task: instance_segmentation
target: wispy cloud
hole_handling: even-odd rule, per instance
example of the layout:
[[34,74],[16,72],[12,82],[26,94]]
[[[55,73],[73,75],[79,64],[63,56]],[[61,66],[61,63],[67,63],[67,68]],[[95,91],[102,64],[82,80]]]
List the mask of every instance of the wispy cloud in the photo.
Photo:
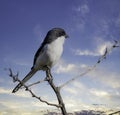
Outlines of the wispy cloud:
[[[63,90],[69,94],[70,93],[74,97],[78,95],[80,96],[81,95],[81,97],[84,91],[87,91],[87,87],[85,86],[85,84],[81,83],[82,82],[74,81],[72,84],[63,88]],[[79,91],[75,89],[79,89]],[[79,92],[80,91],[80,92]]]
[[[48,112],[47,111],[44,107],[44,109],[38,108],[38,109],[34,108],[34,107],[35,106],[31,106],[33,105],[29,103],[30,104],[24,103],[20,103],[22,102],[16,103],[15,102],[13,103],[8,101],[6,102],[0,102],[0,114],[3,115],[10,115],[8,114],[15,115],[34,115],[32,114],[37,115],[43,115]],[[33,111],[33,108],[35,109]],[[2,107],[4,108],[1,108]]]
[[61,60],[55,67],[55,68],[54,72],[58,74],[62,73],[71,74],[79,73],[77,72],[81,70],[82,72],[82,70],[87,68],[88,66],[84,64],[76,65],[78,64],[70,63],[66,63],[65,61]]
[[94,79],[95,79],[100,82],[106,86],[108,86],[114,89],[116,89],[120,87],[120,83],[119,85],[120,81],[119,76],[119,71],[118,73],[116,72],[112,72],[111,70],[111,73],[109,69],[107,70],[106,68],[102,68],[100,69],[99,67],[99,70],[97,69],[94,71],[88,74]]
[[83,31],[85,27],[86,23],[86,17],[87,15],[90,11],[89,7],[87,3],[82,3],[84,4],[79,4],[75,6],[72,8],[74,16],[73,14],[73,22],[76,28],[79,30]]
[[117,18],[115,20],[115,25],[118,27],[120,27],[120,13]]
[[[114,103],[112,103],[113,98],[114,98],[111,93],[111,92],[108,91],[104,89],[92,88],[88,87],[84,84],[80,82],[77,81],[73,83],[68,87],[65,87],[64,89],[65,93],[66,91],[68,95],[70,95],[72,96],[69,96],[69,100],[65,99],[67,100],[65,101],[67,104],[68,109],[71,109],[72,107],[72,110],[80,110],[80,108],[83,109],[96,109],[96,108],[96,106],[92,106],[93,103],[94,105],[94,103],[100,107],[98,108],[97,109],[98,110],[103,110],[101,111],[108,110],[109,110],[113,107],[111,106],[116,104]],[[86,100],[86,103],[83,101]],[[67,98],[67,97],[68,96],[64,97]]]
[[[77,107],[77,106],[81,104],[81,105],[83,104],[84,105],[89,105],[90,103],[94,104],[94,103],[99,105],[99,109],[102,108],[103,110],[103,105],[105,110],[108,109],[110,109],[116,106],[116,108],[118,104],[119,106],[119,103],[120,93],[117,92],[116,94],[114,90],[112,93],[110,89],[108,90],[104,88],[100,89],[96,87],[97,88],[91,88],[87,86],[86,85],[79,82],[73,82],[75,83],[71,84],[71,86],[63,88],[65,89],[63,90],[69,94],[67,95],[72,95],[68,98],[75,101],[74,105],[76,109]],[[94,107],[94,109],[96,108],[91,105],[86,109],[93,109]],[[85,104],[85,102],[83,100],[85,99],[87,103]],[[83,107],[83,109],[85,109],[84,106]]]
[[[82,104],[83,102],[84,104],[86,103],[81,101],[84,100],[85,97],[87,99],[87,103],[95,103],[103,105],[104,104],[109,105],[111,105],[103,108],[106,109],[104,108],[109,109],[113,107],[113,106],[117,106],[119,103],[118,99],[120,96],[120,92],[119,90],[120,86],[119,71],[118,73],[110,71],[109,68],[103,68],[105,67],[94,70],[96,71],[91,71],[93,72],[87,74],[88,78],[83,78],[86,79],[86,82],[84,85],[79,79],[69,84],[68,85],[68,86],[63,87],[63,91],[67,93],[67,95],[71,95],[71,99],[74,100],[74,101]],[[57,68],[59,73],[67,73],[69,74],[75,71],[78,71],[75,73],[79,74],[80,70],[83,69],[83,70],[86,69],[87,65],[82,64],[81,66],[79,65],[74,64],[70,64],[71,65],[72,65],[70,69],[67,69],[65,68],[69,67],[69,64],[66,64],[63,60],[61,67],[62,69]],[[70,104],[69,106],[75,108],[77,108],[77,106],[75,103],[74,107]],[[91,82],[91,86],[90,88],[89,85],[87,85],[87,81],[88,82]],[[87,80],[89,77],[89,81]],[[78,101],[78,97],[80,97],[79,99]],[[89,110],[91,107],[90,105]],[[102,101],[99,100],[103,99],[102,100]],[[74,75],[76,74],[71,74]],[[93,87],[92,85],[93,83]],[[67,104],[69,104],[68,102]],[[100,107],[102,108],[104,107]],[[63,69],[65,70],[62,70]]]
[[82,14],[83,15],[87,15],[85,14],[89,13],[90,10],[87,4],[82,4],[84,5],[79,5],[75,7],[73,7],[73,10],[77,12]]
[[[43,115],[43,113],[47,112],[46,110],[48,106],[45,105],[47,104],[42,104],[38,101],[36,101],[34,102],[32,97],[31,99],[31,101],[28,97],[22,101],[20,100],[22,100],[20,96],[20,98],[17,97],[16,99],[16,96],[11,97],[13,96],[10,97],[12,98],[5,99],[0,101],[0,113],[7,115],[11,114],[14,115],[18,114],[19,115],[34,115],[32,114],[39,115],[37,114]],[[1,91],[6,94],[9,93],[2,90],[0,90]],[[16,93],[15,95],[17,95]],[[33,109],[34,107],[34,111]],[[24,93],[25,95],[25,92]]]
[[109,94],[109,93],[103,90],[102,92],[102,90],[92,89],[89,91],[94,95],[98,97],[106,97],[107,96],[108,98]]
[[72,95],[77,95],[78,93],[77,89],[76,91],[75,88],[71,87],[73,88],[69,87],[65,87],[63,90],[66,92],[67,92]]
[[108,41],[106,41],[106,42],[98,44],[97,43],[96,49],[95,47],[93,51],[92,51],[88,49],[83,50],[79,49],[73,50],[75,54],[75,55],[86,56],[99,56],[104,54],[106,48],[110,49],[111,45],[112,47],[112,42]]
[[0,87],[0,94],[10,94],[11,92],[11,90]]
[[[31,98],[31,95],[28,93],[22,93],[24,92],[20,90],[20,91],[15,94],[16,97],[29,98]],[[12,89],[7,89],[0,87],[0,94],[15,95],[12,93]]]
[[63,64],[59,64],[61,65],[58,65],[55,71],[55,72],[59,74],[60,73],[68,73],[74,71],[76,68],[77,67],[73,64],[65,64],[67,65]]
[[88,56],[98,56],[99,54],[99,53],[95,51],[91,51],[87,49],[86,50],[82,50],[78,49],[75,51],[75,55],[85,56],[83,55]]

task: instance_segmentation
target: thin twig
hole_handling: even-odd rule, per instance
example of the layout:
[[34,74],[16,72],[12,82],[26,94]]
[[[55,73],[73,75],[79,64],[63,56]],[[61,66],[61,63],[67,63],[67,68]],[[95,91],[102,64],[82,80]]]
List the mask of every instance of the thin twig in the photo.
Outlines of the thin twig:
[[106,59],[107,54],[108,54],[115,48],[120,47],[119,45],[120,43],[118,41],[114,40],[114,44],[111,46],[112,47],[108,49],[107,46],[104,53],[92,67],[87,69],[86,71],[72,78],[61,85],[60,84],[59,89],[63,88],[65,86],[70,83],[74,81],[80,77],[82,77],[95,69],[99,63],[100,64],[104,59]]
[[[67,114],[64,103],[63,102],[60,92],[60,89],[66,85],[80,77],[84,76],[85,75],[96,68],[99,63],[102,63],[100,62],[104,59],[106,59],[107,54],[113,49],[120,46],[119,45],[120,42],[119,42],[115,40],[114,39],[114,43],[110,49],[106,48],[105,52],[104,53],[92,67],[86,70],[86,71],[75,77],[74,77],[63,84],[61,86],[57,87],[55,85],[53,82],[53,80],[49,67],[48,70],[46,72],[46,78],[44,80],[38,81],[29,85],[28,86],[24,84],[21,80],[18,79],[18,73],[15,75],[13,74],[11,69],[9,67],[9,72],[10,72],[9,76],[13,79],[13,82],[17,82],[16,81],[20,83],[25,89],[25,90],[29,92],[32,96],[33,97],[37,99],[41,102],[46,103],[48,105],[54,106],[61,109],[61,110],[63,114],[63,115],[67,115]],[[34,85],[38,84],[42,82],[45,82],[43,81],[48,81],[48,82],[54,91],[57,97],[59,104],[59,105],[51,103],[48,102],[42,99],[33,93],[33,92],[29,87],[33,86]]]
[[17,82],[16,81],[22,84],[22,85],[25,89],[25,90],[29,92],[32,96],[33,97],[37,99],[41,102],[46,103],[48,105],[54,106],[58,108],[60,108],[60,106],[56,104],[50,103],[42,99],[40,98],[42,97],[37,97],[39,96],[35,95],[35,93],[32,93],[34,92],[30,89],[29,88],[27,85],[23,84],[21,80],[18,79],[18,72],[17,75],[15,75],[13,74],[11,69],[9,68],[10,75],[9,73],[9,75],[13,80],[13,81]]
[[120,110],[115,112],[108,114],[109,115],[114,115],[118,113],[119,114],[120,114]]
[[41,80],[34,83],[28,85],[27,87],[32,87],[30,86],[36,85],[40,83],[47,81],[44,79],[45,80]]

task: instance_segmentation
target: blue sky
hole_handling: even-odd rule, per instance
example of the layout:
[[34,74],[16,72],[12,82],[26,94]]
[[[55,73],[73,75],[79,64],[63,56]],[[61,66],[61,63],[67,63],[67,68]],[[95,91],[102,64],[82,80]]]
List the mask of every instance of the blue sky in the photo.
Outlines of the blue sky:
[[[120,0],[66,0],[62,1],[58,0],[17,0],[0,0],[0,64],[0,113],[6,115],[10,114],[15,115],[18,110],[20,115],[32,115],[34,112],[34,115],[38,115],[40,111],[52,110],[57,108],[48,106],[45,104],[39,102],[31,97],[30,94],[21,89],[18,93],[14,94],[10,93],[16,84],[12,83],[12,80],[8,76],[8,72],[4,71],[4,68],[12,68],[14,72],[20,71],[19,78],[21,79],[25,76],[32,66],[33,62],[34,55],[36,51],[39,47],[47,32],[49,30],[54,27],[59,27],[64,28],[66,32],[71,37],[65,41],[64,48],[64,52],[61,59],[58,63],[52,70],[53,75],[55,83],[59,85],[68,80],[72,77],[76,76],[83,72],[89,67],[95,64],[100,55],[104,53],[106,46],[110,47],[114,39],[120,40]],[[62,88],[62,93],[61,91],[67,110],[68,111],[75,111],[83,109],[98,109],[108,111],[111,109],[115,110],[120,108],[120,104],[119,100],[120,96],[120,49],[116,48],[108,55],[107,59],[100,63],[98,67],[93,71],[71,83]],[[43,83],[31,88],[41,96],[46,99],[57,103],[56,99],[53,92],[50,88],[47,83]],[[42,79],[45,75],[44,72],[40,71],[31,79],[29,83]],[[97,106],[93,105],[96,104]]]

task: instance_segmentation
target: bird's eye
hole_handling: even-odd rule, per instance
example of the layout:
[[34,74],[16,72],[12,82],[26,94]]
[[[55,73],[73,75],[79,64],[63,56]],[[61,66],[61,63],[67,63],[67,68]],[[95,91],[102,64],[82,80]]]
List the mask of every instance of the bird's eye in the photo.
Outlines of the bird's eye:
[[64,36],[65,34],[65,32],[61,32],[61,36]]

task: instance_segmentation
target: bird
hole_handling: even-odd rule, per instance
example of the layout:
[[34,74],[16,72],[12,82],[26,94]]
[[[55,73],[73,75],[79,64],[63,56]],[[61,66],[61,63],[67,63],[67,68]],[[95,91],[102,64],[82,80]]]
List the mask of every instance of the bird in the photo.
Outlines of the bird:
[[33,62],[33,65],[30,71],[17,86],[13,89],[12,93],[14,93],[18,91],[22,86],[22,84],[25,84],[36,72],[40,70],[47,71],[48,67],[47,69],[48,66],[50,70],[56,63],[57,63],[61,56],[63,52],[63,47],[65,40],[65,39],[69,37],[68,34],[66,34],[65,30],[61,28],[57,27],[56,28],[52,28],[52,29],[48,31],[44,39],[39,48],[35,54]]

